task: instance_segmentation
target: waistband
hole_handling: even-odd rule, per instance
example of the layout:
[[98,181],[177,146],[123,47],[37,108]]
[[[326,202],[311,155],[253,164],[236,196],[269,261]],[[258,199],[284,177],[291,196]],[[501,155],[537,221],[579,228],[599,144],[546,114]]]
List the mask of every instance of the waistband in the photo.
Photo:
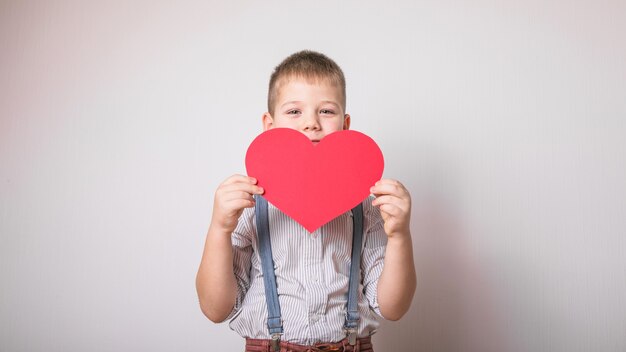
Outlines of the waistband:
[[[373,352],[373,346],[371,341],[371,337],[366,337],[362,338],[358,338],[354,346],[350,345],[347,338],[341,341],[334,343],[320,343],[310,346],[299,345],[283,341],[280,342],[280,352],[323,352],[327,351],[340,352]],[[261,339],[254,339],[246,338],[246,352],[274,352],[271,348],[271,340]]]

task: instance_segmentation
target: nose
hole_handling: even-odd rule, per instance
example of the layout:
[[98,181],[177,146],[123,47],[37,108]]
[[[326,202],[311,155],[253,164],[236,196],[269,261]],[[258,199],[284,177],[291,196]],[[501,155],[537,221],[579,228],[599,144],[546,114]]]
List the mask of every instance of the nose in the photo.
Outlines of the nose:
[[312,113],[307,113],[303,118],[303,123],[302,127],[304,131],[318,131],[322,128],[319,122],[319,118],[316,114]]

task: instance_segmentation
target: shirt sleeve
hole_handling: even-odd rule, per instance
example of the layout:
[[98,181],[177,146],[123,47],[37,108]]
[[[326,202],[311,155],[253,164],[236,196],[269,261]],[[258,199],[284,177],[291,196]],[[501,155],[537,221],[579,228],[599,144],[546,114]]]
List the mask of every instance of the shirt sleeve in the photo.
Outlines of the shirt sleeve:
[[252,239],[256,233],[253,227],[252,219],[254,218],[254,211],[250,208],[246,208],[238,220],[238,224],[231,236],[233,255],[233,269],[237,284],[237,295],[235,304],[227,319],[229,320],[235,316],[241,309],[244,298],[250,286],[250,276],[251,260],[253,252]]
[[380,213],[379,209],[371,204],[373,197],[369,197],[363,204],[364,214],[364,246],[362,255],[361,268],[363,283],[363,288],[365,296],[368,301],[371,308],[377,315],[384,319],[380,311],[377,296],[377,292],[378,282],[383,270],[385,253],[387,241],[387,236],[384,230],[384,223]]

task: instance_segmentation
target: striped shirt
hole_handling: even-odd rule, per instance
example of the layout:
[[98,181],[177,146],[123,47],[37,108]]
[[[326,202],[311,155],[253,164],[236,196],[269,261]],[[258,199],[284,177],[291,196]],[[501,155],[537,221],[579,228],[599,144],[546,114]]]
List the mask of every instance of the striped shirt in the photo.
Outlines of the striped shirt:
[[[320,342],[337,342],[346,337],[343,327],[345,321],[352,239],[352,211],[347,211],[311,234],[300,225],[270,203],[268,210],[271,243],[284,332],[281,340],[304,345],[310,345]],[[236,304],[230,315],[230,327],[244,338],[270,339],[267,324],[267,310],[261,264],[258,249],[254,208],[246,208],[243,213],[232,236],[234,259],[234,271],[237,279],[238,289]],[[379,210],[371,204],[372,196],[363,201],[364,231],[358,304],[360,315],[358,330],[359,337],[369,336],[375,332],[379,325],[377,318],[380,314],[377,298],[377,284],[382,271],[387,238]]]

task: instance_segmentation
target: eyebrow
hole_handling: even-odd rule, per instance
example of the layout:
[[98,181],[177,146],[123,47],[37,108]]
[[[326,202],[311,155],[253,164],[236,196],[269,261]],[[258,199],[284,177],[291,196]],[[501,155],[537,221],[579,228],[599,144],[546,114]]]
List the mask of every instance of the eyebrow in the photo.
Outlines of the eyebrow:
[[301,103],[301,101],[289,101],[284,103],[280,106],[281,108],[289,104],[292,104]]
[[[328,104],[332,104],[338,107],[340,107],[340,105],[336,102],[329,100],[325,100],[320,103]],[[280,106],[281,108],[287,105],[292,104],[302,103],[302,101],[289,101],[284,103]]]

